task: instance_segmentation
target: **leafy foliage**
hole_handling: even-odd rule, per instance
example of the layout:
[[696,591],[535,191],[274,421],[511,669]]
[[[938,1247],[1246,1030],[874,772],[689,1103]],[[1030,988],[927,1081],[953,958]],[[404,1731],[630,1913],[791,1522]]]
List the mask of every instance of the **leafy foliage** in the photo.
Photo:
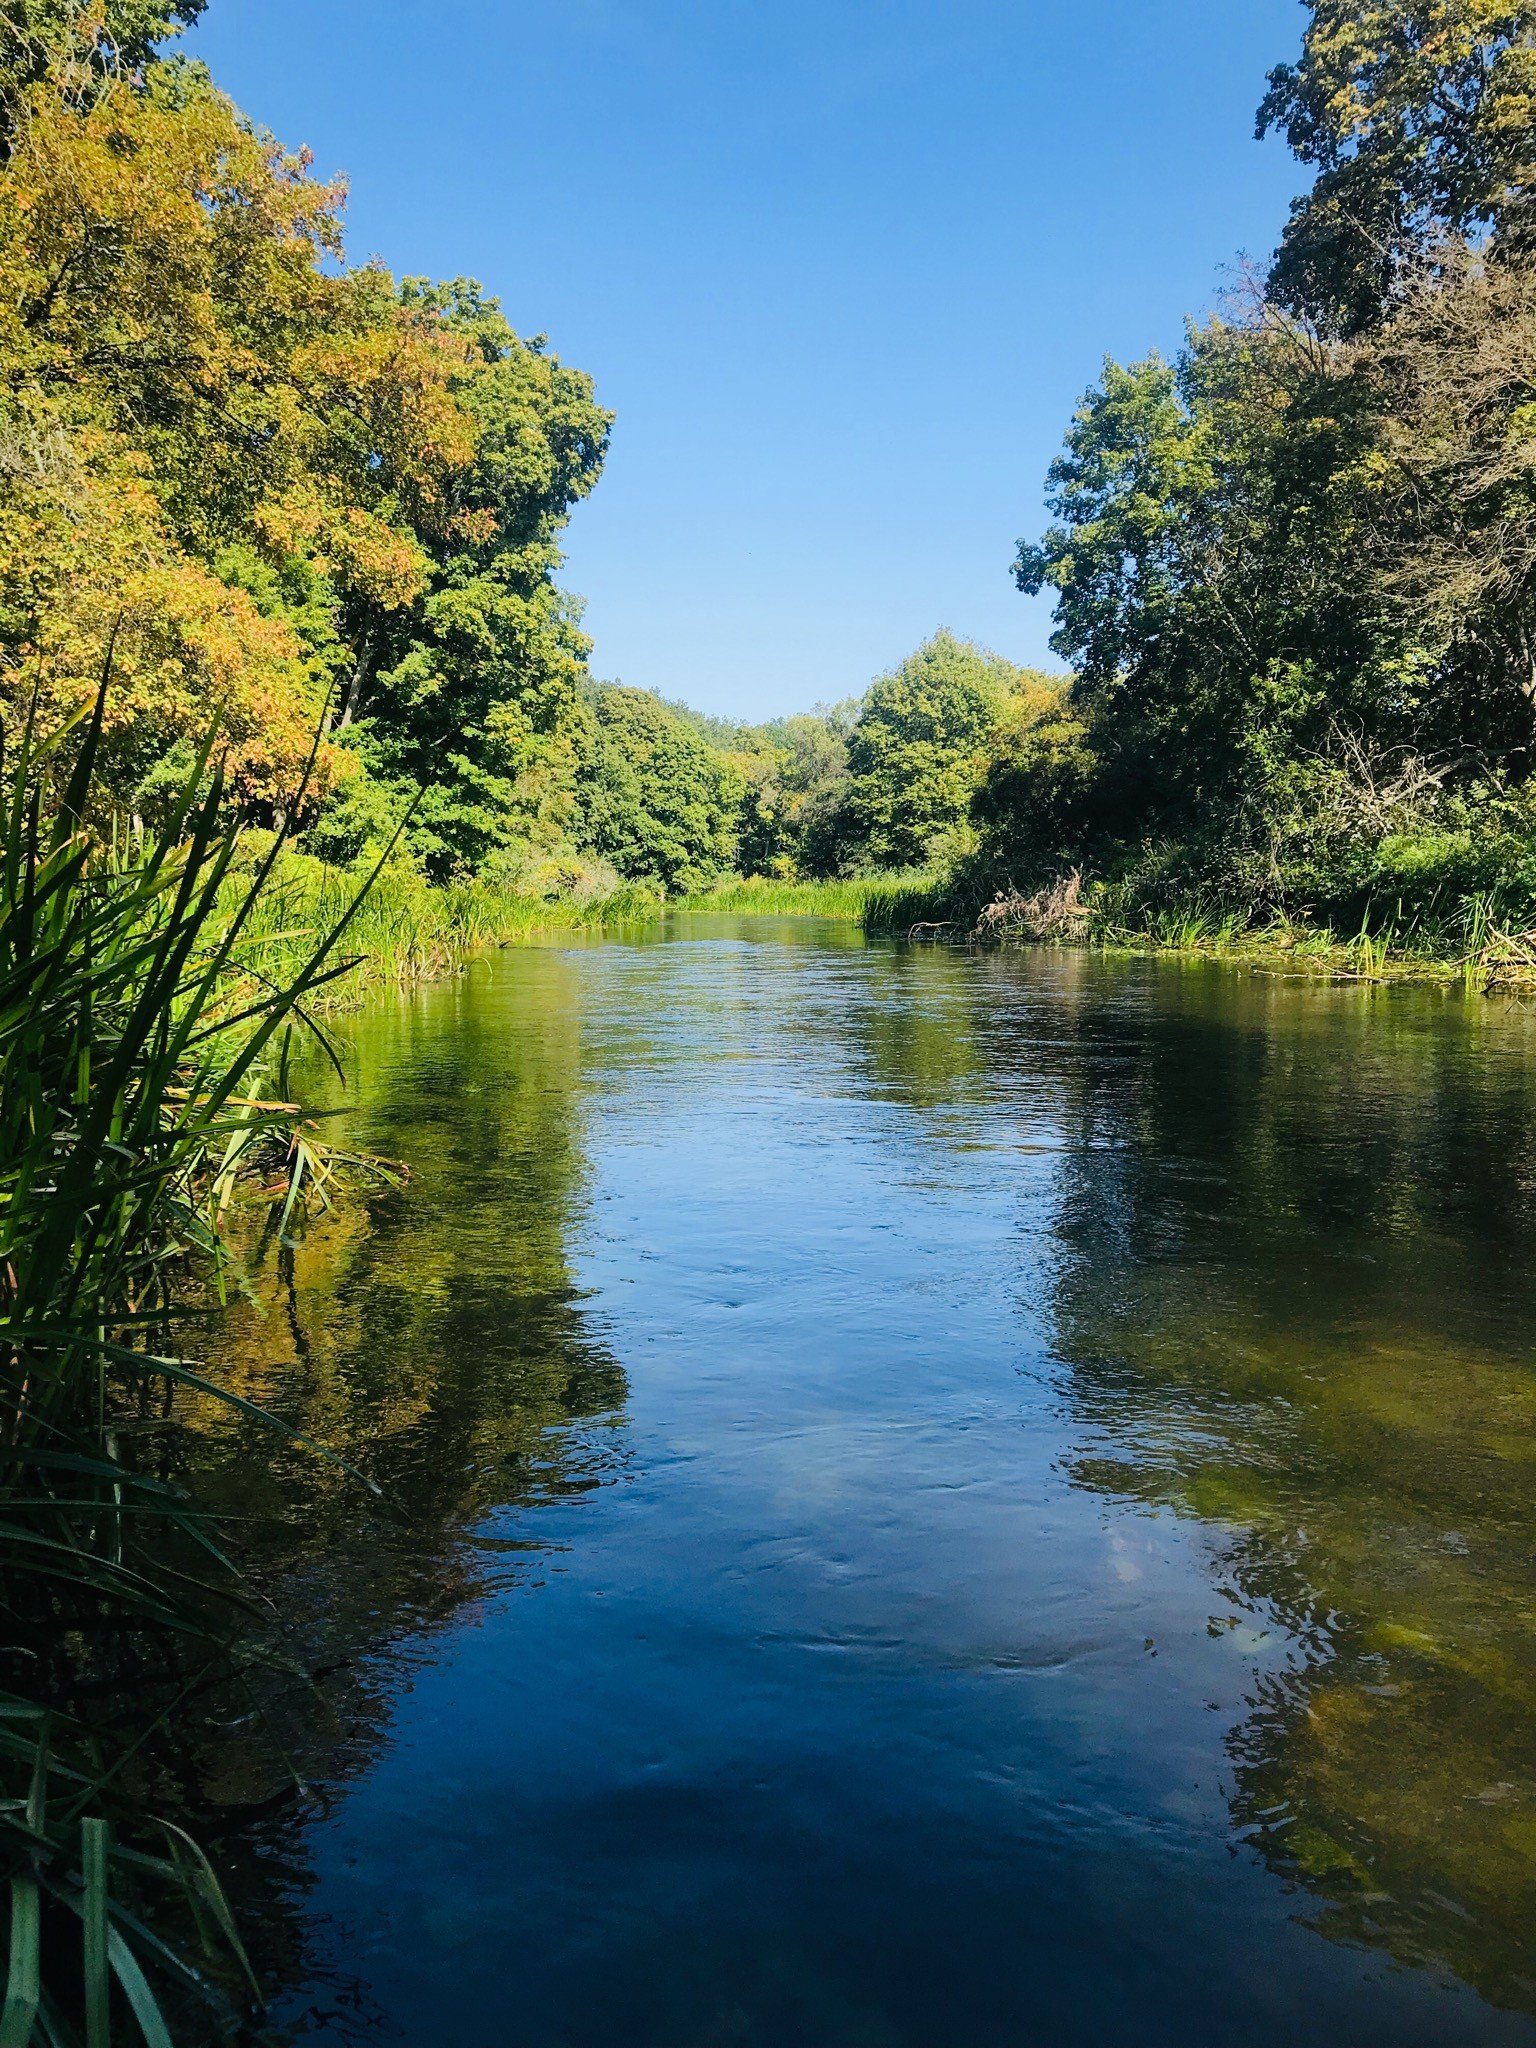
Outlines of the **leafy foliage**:
[[402,303],[382,271],[337,272],[339,194],[249,127],[196,69],[160,64],[78,96],[67,56],[21,96],[10,161],[0,182],[0,346],[8,371],[0,396],[0,703],[13,723],[35,690],[58,716],[89,698],[108,626],[118,621],[116,678],[103,761],[104,787],[128,797],[164,755],[203,726],[210,701],[224,705],[239,796],[266,806],[304,755],[323,694],[343,660],[348,609],[407,605],[425,584],[428,542],[441,542],[461,517],[455,480],[473,455],[474,427],[451,388],[467,349],[440,319]]
[[117,671],[101,767],[103,793],[142,810],[178,768],[212,701],[223,705],[236,795],[249,816],[269,820],[327,701],[335,706],[310,805],[337,791],[319,843],[345,857],[377,844],[410,795],[425,786],[412,844],[434,873],[463,872],[513,840],[550,844],[571,833],[580,691],[587,648],[572,604],[554,588],[559,525],[599,475],[610,423],[584,377],[512,331],[495,302],[467,279],[441,286],[342,265],[341,192],[249,125],[196,67],[146,57],[156,27],[196,12],[144,4],[100,16],[62,5],[10,21],[12,44],[47,56],[6,75],[8,157],[0,187],[0,629],[0,712],[13,726],[34,693],[58,717],[88,699],[108,627],[117,626]]
[[1525,210],[1531,172],[1532,23],[1525,11],[1462,5],[1344,7],[1316,0],[1301,66],[1274,73],[1261,120],[1284,121],[1299,153],[1320,167],[1264,291],[1190,333],[1178,360],[1107,365],[1077,411],[1049,483],[1058,523],[1014,564],[1021,588],[1057,592],[1056,648],[1075,668],[1069,719],[1039,726],[999,754],[979,803],[986,863],[1028,870],[1083,863],[1158,896],[1200,890],[1261,907],[1312,907],[1359,916],[1391,888],[1422,906],[1455,896],[1468,869],[1427,849],[1519,838],[1536,721],[1536,306]]
[[596,686],[590,696],[590,720],[578,776],[584,844],[628,878],[683,892],[699,889],[732,868],[736,852],[736,822],[743,786],[738,772],[726,758],[710,747],[691,722],[647,692],[612,684]]
[[1270,282],[1275,303],[1345,335],[1371,326],[1394,301],[1402,278],[1449,238],[1529,232],[1524,216],[1536,194],[1536,8],[1500,0],[1313,0],[1301,62],[1275,68],[1259,116],[1259,133],[1280,128],[1299,158],[1319,173],[1310,191],[1296,203]]
[[[189,1254],[223,1269],[225,1216],[245,1181],[267,1182],[282,1228],[310,1180],[332,1172],[297,1106],[285,1100],[285,1030],[317,989],[346,967],[333,959],[350,912],[305,947],[287,975],[275,979],[250,927],[281,842],[230,895],[238,838],[207,737],[160,834],[122,843],[89,829],[107,700],[104,686],[78,746],[23,728],[0,821],[0,1388],[7,1416],[0,1493],[8,1636],[0,1666],[0,1861],[11,1895],[3,2039],[19,2048],[73,2040],[82,1980],[86,2040],[107,2042],[115,1997],[130,2008],[146,2041],[166,2041],[168,2000],[205,1995],[224,2024],[246,1965],[212,1869],[180,1824],[172,1711],[189,1689],[231,1674],[244,1596],[212,1532],[165,1471],[166,1398],[179,1387],[257,1413],[167,1349],[174,1277]],[[201,1948],[214,1974],[191,1963]]]
[[1050,683],[942,630],[899,666],[870,686],[849,740],[850,806],[861,847],[872,865],[898,868],[917,867],[945,849],[945,842],[966,825],[989,751],[1004,730],[1050,698]]
[[472,425],[475,454],[455,487],[466,508],[430,547],[431,564],[423,591],[412,605],[394,610],[376,600],[356,607],[354,664],[340,722],[363,719],[355,737],[360,757],[381,781],[426,791],[416,822],[416,842],[433,873],[470,871],[513,842],[552,846],[574,834],[581,692],[588,649],[574,605],[555,588],[556,536],[572,505],[591,490],[600,473],[612,418],[595,403],[589,378],[562,365],[540,338],[526,343],[513,332],[495,301],[470,279],[439,287],[412,279],[400,295],[412,317],[429,317],[467,345],[468,356],[452,387]]
[[717,726],[713,741],[742,778],[743,791],[738,828],[738,862],[744,874],[779,878],[826,877],[842,873],[854,858],[855,830],[849,811],[848,740],[859,708],[856,701],[793,715],[758,726],[721,726],[714,720],[700,727]]

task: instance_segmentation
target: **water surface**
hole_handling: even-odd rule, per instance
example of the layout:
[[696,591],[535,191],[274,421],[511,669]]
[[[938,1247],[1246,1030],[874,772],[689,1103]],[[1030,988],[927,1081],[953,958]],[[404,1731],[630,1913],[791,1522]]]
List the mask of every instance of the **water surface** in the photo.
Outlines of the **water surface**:
[[241,1427],[210,1417],[204,1455],[317,1679],[220,1747],[227,1864],[282,1983],[278,2037],[550,2048],[913,2048],[1536,2043],[1536,1648],[1536,1020],[1438,992],[1324,988],[1191,963],[895,949],[813,921],[683,920],[650,937],[519,949],[352,1020],[346,1138],[411,1163],[412,1180],[313,1229],[230,1322],[223,1369],[366,1468],[388,1506],[309,1458],[268,1474]]

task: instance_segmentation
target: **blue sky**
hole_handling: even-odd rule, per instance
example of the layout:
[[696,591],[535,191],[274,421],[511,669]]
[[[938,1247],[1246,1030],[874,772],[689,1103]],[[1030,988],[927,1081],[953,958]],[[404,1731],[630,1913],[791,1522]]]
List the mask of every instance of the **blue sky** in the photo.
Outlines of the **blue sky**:
[[349,249],[405,273],[474,274],[501,295],[512,321],[588,371],[618,418],[607,473],[569,529],[565,584],[585,595],[596,671],[728,714],[759,717],[854,693],[941,623],[1023,661],[1048,661],[1049,606],[1016,593],[1008,573],[1016,538],[1043,525],[1043,473],[1100,358],[1176,347],[1184,314],[1209,306],[1236,257],[1269,250],[1304,174],[1278,143],[1251,139],[1266,68],[1294,54],[1304,21],[1298,0],[516,0],[214,0],[191,45],[249,114],[351,181]]

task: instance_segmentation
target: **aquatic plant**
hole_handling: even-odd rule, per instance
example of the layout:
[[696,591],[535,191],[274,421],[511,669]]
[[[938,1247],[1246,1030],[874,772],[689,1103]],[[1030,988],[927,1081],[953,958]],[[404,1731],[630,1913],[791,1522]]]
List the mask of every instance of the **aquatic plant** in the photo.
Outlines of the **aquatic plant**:
[[192,1995],[226,2017],[246,1964],[211,1865],[180,1822],[165,1759],[186,1701],[227,1667],[245,1606],[238,1575],[211,1528],[173,1480],[167,1433],[170,1398],[181,1386],[249,1410],[171,1348],[175,1282],[190,1259],[224,1271],[226,1213],[252,1183],[288,1218],[306,1177],[332,1168],[286,1085],[290,1027],[348,967],[337,948],[358,914],[359,890],[279,978],[258,928],[281,839],[236,883],[239,845],[210,731],[158,832],[123,831],[98,809],[105,680],[90,713],[64,732],[41,738],[29,719],[15,747],[0,819],[0,1529],[8,1641],[0,1661],[0,1851],[10,1904],[2,2048],[74,2042],[104,2048],[121,2002],[150,2044],[165,2044],[178,2001]]

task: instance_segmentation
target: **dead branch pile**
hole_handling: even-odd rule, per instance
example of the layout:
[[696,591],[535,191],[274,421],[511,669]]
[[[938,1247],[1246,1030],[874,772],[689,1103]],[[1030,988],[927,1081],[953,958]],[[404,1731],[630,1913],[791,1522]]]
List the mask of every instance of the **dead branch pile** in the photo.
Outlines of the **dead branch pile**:
[[1041,941],[1070,935],[1089,913],[1083,901],[1081,872],[1074,870],[1027,897],[1017,892],[1002,892],[981,910],[971,935],[974,940],[986,941],[1019,938]]
[[1504,932],[1495,927],[1475,958],[1482,975],[1484,989],[1491,992],[1499,989],[1528,988],[1536,981],[1536,926],[1517,932]]

